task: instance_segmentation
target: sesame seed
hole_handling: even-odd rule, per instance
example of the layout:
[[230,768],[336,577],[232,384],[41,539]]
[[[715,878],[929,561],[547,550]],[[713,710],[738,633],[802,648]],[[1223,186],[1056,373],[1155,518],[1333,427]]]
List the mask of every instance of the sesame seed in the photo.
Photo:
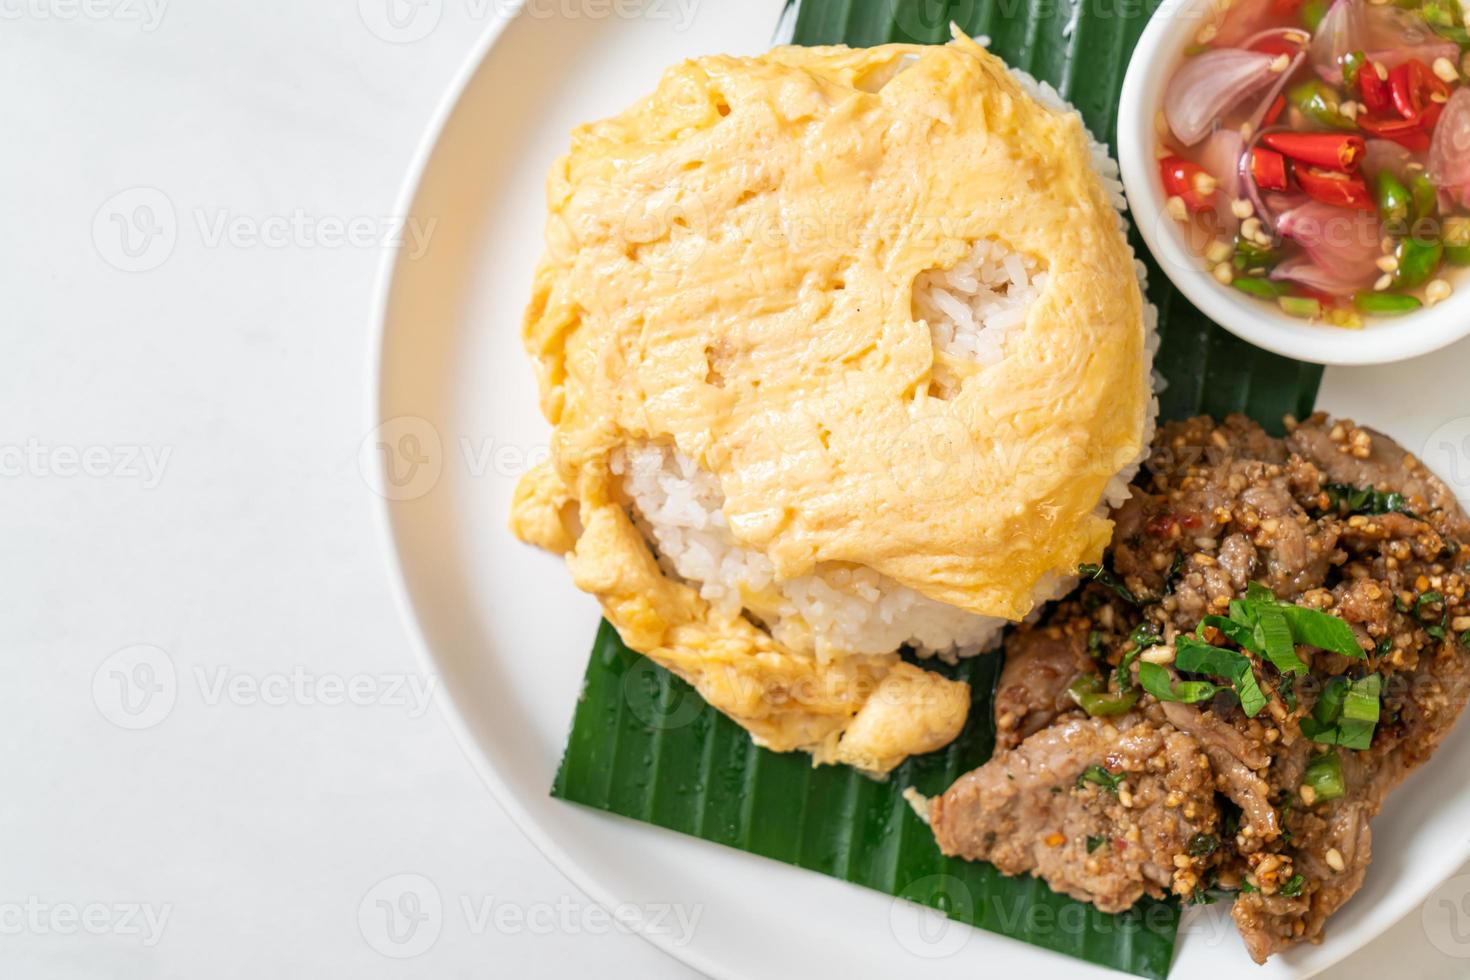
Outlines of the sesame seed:
[[1381,62],[1376,61],[1372,63],[1375,72],[1378,76],[1380,80],[1386,81],[1388,78],[1388,71],[1385,65]]
[[1341,872],[1345,870],[1345,862],[1339,850],[1335,848],[1329,848],[1325,855],[1325,859],[1328,865],[1336,872]]
[[1316,798],[1316,792],[1312,786],[1303,784],[1299,788],[1298,793],[1303,803],[1309,806],[1314,805]]
[[1445,82],[1452,83],[1458,80],[1459,74],[1454,64],[1446,57],[1439,57],[1434,60],[1432,68],[1435,75]]
[[1376,260],[1376,265],[1380,271],[1386,273],[1392,273],[1398,271],[1399,263],[1397,257],[1390,255],[1385,255]]
[[1283,53],[1276,57],[1270,64],[1270,70],[1276,73],[1284,72],[1290,63],[1291,59],[1287,54]]
[[1384,274],[1374,283],[1373,288],[1376,291],[1386,291],[1393,285],[1393,275],[1389,274]]
[[1339,113],[1348,119],[1355,120],[1359,114],[1360,108],[1357,102],[1349,100],[1342,103],[1339,107]]
[[1189,217],[1185,203],[1181,197],[1177,196],[1170,196],[1166,203],[1166,209],[1170,216],[1178,221],[1185,221]]

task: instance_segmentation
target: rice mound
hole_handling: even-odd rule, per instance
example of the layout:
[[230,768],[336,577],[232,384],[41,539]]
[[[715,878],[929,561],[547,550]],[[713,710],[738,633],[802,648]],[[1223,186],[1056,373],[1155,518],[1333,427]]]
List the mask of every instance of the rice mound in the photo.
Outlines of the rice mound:
[[[843,654],[879,654],[909,647],[922,657],[937,656],[948,662],[994,649],[1010,620],[976,614],[931,598],[865,567],[818,567],[815,573],[777,582],[771,560],[737,542],[723,511],[724,495],[715,476],[671,446],[644,444],[614,451],[609,464],[632,505],[637,523],[651,543],[665,571],[698,588],[701,597],[726,618],[748,613],[759,619],[777,642],[791,649],[812,651],[822,662]],[[923,272],[914,284],[914,314],[928,324],[936,352],[933,395],[946,398],[959,385],[959,376],[946,365],[950,359],[987,366],[1005,358],[1007,333],[1024,324],[1029,307],[1047,285],[1044,263],[983,238],[954,267]],[[1158,408],[1156,395],[1149,404],[1141,454],[1110,479],[1096,508],[1101,515],[1123,503],[1152,442]],[[1125,200],[1118,167],[1105,148],[1089,135],[1091,162],[1126,233]],[[1077,111],[1050,86],[1011,68],[1016,81],[1045,106],[1063,114]],[[1036,608],[1073,590],[1077,576],[1054,571],[1036,584],[1032,593]],[[1158,345],[1156,308],[1145,300],[1146,354],[1143,370],[1156,393],[1161,386],[1151,367]],[[1135,259],[1135,274],[1146,295],[1147,269]]]

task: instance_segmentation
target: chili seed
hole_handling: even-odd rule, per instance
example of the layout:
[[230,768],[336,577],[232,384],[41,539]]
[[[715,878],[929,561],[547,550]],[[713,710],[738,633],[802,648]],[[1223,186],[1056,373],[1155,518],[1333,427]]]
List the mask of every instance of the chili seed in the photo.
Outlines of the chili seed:
[[1166,203],[1166,209],[1170,216],[1176,220],[1181,222],[1188,219],[1188,213],[1185,203],[1181,197],[1177,196],[1170,196]]
[[1432,67],[1434,74],[1442,80],[1448,83],[1452,83],[1458,80],[1459,74],[1452,62],[1447,57],[1439,57],[1434,60]]
[[1434,305],[1449,298],[1453,291],[1450,283],[1443,279],[1434,279],[1428,283],[1425,289],[1425,299],[1430,305]]
[[1237,218],[1243,220],[1250,218],[1254,215],[1254,206],[1250,201],[1242,199],[1236,199],[1231,206],[1232,214]]

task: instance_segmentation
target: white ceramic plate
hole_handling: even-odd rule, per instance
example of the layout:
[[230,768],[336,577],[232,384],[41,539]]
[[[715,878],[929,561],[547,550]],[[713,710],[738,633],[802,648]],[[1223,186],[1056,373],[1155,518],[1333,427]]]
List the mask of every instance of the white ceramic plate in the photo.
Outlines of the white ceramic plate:
[[[515,478],[544,450],[547,431],[519,339],[520,314],[541,242],[544,174],[576,123],[613,113],[653,87],[664,65],[704,52],[754,53],[768,46],[782,0],[698,4],[692,21],[524,15],[493,23],[430,132],[399,213],[436,226],[425,255],[400,254],[383,269],[380,346],[373,354],[379,400],[370,408],[375,433],[364,442],[363,470],[385,496],[383,534],[411,630],[450,702],[447,713],[467,754],[528,836],[585,891],[610,909],[678,904],[698,922],[688,943],[668,920],[645,920],[643,933],[694,968],[719,977],[914,976],[969,979],[1015,969],[1082,977],[1111,975],[1020,943],[934,918],[910,905],[820,875],[552,800],[549,793],[598,617],[594,602],[573,589],[560,561],[517,544],[504,527]],[[1363,893],[1332,923],[1327,944],[1295,952],[1247,975],[1264,978],[1308,975],[1341,958],[1406,913],[1469,855],[1470,793],[1460,776],[1470,758],[1464,727],[1449,746],[1398,795],[1375,826],[1377,858]],[[1330,376],[1324,403],[1374,418],[1416,446],[1446,417],[1470,358],[1461,356]],[[1173,975],[1199,980],[1250,968],[1218,904],[1189,922]],[[1442,404],[1407,406],[1402,389]]]

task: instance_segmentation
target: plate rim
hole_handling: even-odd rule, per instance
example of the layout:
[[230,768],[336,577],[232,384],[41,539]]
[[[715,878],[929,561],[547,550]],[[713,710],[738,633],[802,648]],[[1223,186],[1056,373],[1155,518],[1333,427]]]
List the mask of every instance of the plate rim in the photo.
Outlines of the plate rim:
[[[445,690],[434,709],[452,733],[456,745],[486,785],[497,804],[529,843],[566,879],[606,911],[619,905],[618,895],[545,831],[480,745],[454,692]],[[446,86],[414,148],[395,199],[394,214],[405,219],[412,215],[431,162],[468,88],[512,22],[524,13],[529,0],[506,0],[482,30]],[[362,468],[375,500],[372,505],[373,525],[385,565],[392,599],[419,667],[428,677],[442,674],[410,590],[393,517],[394,504],[382,465]],[[403,256],[400,250],[386,250],[375,272],[366,359],[365,432],[371,433],[385,422],[385,349],[389,314]],[[1358,942],[1345,944],[1338,954],[1295,975],[1300,978],[1312,977],[1354,955],[1404,919],[1437,888],[1456,874],[1458,863],[1436,875],[1434,885],[1425,893],[1406,897],[1404,905],[1370,929],[1357,931]],[[644,923],[635,923],[630,931],[662,953],[699,973],[723,980],[740,976],[733,966],[717,962],[692,945],[677,945],[664,933],[649,930]],[[799,8],[802,0],[793,0],[786,7],[783,20]],[[1013,939],[976,930],[993,938]],[[1031,951],[1043,955],[1047,952],[1032,946]]]

